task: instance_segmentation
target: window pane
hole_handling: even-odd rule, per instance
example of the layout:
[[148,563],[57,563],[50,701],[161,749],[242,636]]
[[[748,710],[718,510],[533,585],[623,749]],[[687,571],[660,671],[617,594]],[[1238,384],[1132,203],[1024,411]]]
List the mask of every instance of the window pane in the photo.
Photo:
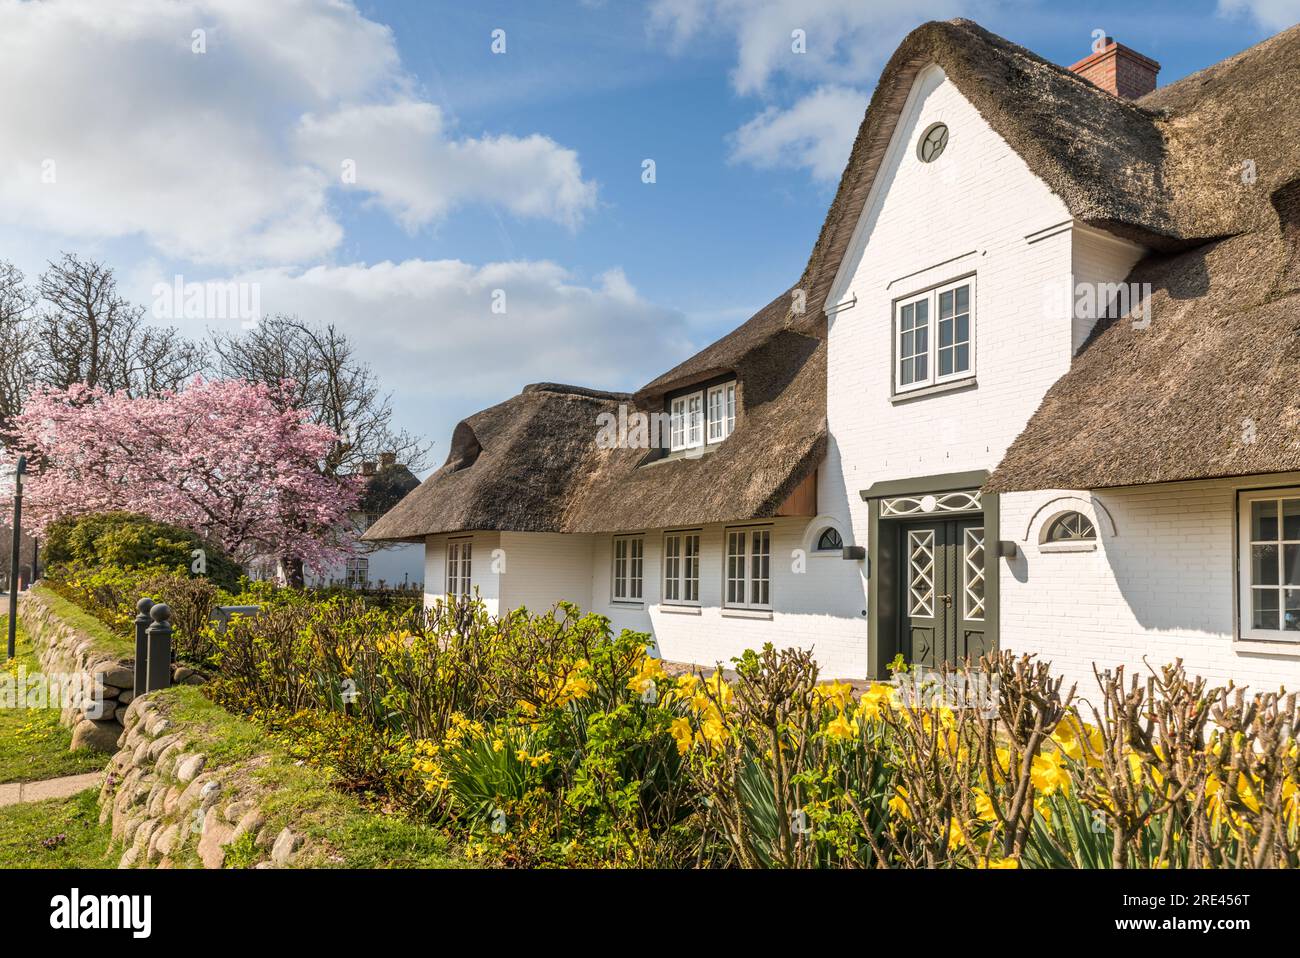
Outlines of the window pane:
[[938,370],[940,376],[950,375],[953,371],[954,355],[952,349],[940,350],[938,358]]
[[1285,593],[1285,609],[1283,623],[1283,629],[1289,631],[1300,631],[1300,590],[1287,589]]
[[1300,499],[1285,499],[1282,503],[1283,538],[1287,540],[1300,541]]
[[938,333],[939,337],[938,344],[940,348],[951,346],[953,342],[954,325],[951,319],[941,319],[938,326]]
[[916,320],[918,328],[927,324],[929,316],[928,311],[929,302],[927,298],[919,301],[915,304],[916,308]]
[[967,342],[969,339],[969,316],[965,314],[956,317],[956,338],[958,342]]
[[908,385],[915,381],[914,370],[914,362],[910,359],[904,359],[901,365],[900,376],[900,385]]
[[1282,580],[1284,584],[1300,586],[1300,544],[1283,545]]
[[969,345],[965,343],[961,343],[956,348],[956,352],[955,371],[966,371],[970,369],[969,350]]
[[1252,541],[1277,541],[1278,535],[1277,502],[1273,500],[1257,501],[1252,503]]
[[1279,593],[1277,589],[1253,589],[1252,593],[1253,599],[1253,627],[1257,629],[1274,630],[1279,629]]
[[927,356],[921,355],[915,359],[915,377],[913,381],[921,381],[926,379],[927,375]]
[[969,311],[969,285],[964,285],[955,289],[956,297],[956,308],[958,313],[965,313]]
[[911,305],[906,305],[901,308],[900,315],[900,330],[909,331],[913,328],[914,322],[914,307]]
[[953,308],[954,296],[952,291],[947,291],[940,294],[939,299],[939,318],[942,326],[944,320],[953,316]]
[[1275,585],[1279,584],[1278,554],[1278,545],[1253,545],[1251,548],[1252,560],[1251,584],[1256,586],[1269,585]]

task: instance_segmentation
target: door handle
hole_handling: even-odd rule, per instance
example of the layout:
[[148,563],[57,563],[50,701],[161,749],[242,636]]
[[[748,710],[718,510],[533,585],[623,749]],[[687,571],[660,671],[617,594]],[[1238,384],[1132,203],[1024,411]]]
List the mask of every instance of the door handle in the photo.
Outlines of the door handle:
[[952,596],[949,594],[943,594],[938,596],[938,597],[946,606],[950,607],[952,604]]

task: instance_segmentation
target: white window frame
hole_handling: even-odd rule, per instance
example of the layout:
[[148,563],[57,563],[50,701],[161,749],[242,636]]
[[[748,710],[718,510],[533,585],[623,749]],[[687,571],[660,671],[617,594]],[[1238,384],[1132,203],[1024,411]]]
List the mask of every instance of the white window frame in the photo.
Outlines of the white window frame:
[[[706,402],[706,438],[708,443],[722,442],[735,430],[736,380],[710,387],[707,391]],[[715,419],[714,415],[715,409],[715,397],[719,398],[716,409],[721,414]]]
[[[1281,646],[1300,644],[1300,630],[1285,630],[1281,627],[1284,621],[1286,605],[1284,592],[1289,588],[1285,582],[1284,559],[1287,544],[1300,547],[1300,539],[1286,539],[1280,500],[1300,499],[1300,487],[1244,491],[1238,492],[1238,527],[1236,557],[1238,567],[1237,624],[1239,639],[1275,643]],[[1252,534],[1252,503],[1270,500],[1279,501],[1278,540],[1259,540],[1259,544],[1278,543],[1278,585],[1256,588],[1251,578],[1253,569],[1252,548],[1255,543]],[[1270,588],[1278,592],[1279,629],[1256,629],[1253,624],[1253,599],[1255,591],[1264,591]],[[1300,593],[1300,586],[1295,586],[1296,591]]]
[[644,580],[645,540],[642,534],[614,536],[612,541],[611,602],[639,604],[644,601]]
[[674,530],[664,534],[663,585],[662,602],[669,605],[700,606],[700,560],[701,534],[699,530]]
[[446,595],[452,598],[467,597],[471,595],[472,568],[472,537],[448,539],[446,549]]
[[369,579],[368,573],[369,559],[365,556],[353,556],[346,559],[344,584],[348,589],[364,589],[368,587]]
[[[894,392],[900,394],[952,382],[974,378],[976,369],[976,276],[971,274],[919,293],[900,298],[894,302],[892,324],[892,355]],[[938,372],[939,350],[939,299],[942,294],[955,291],[964,286],[969,286],[968,303],[969,327],[968,332],[969,368],[942,375]],[[927,347],[924,354],[916,353],[926,357],[927,375],[908,384],[903,383],[902,329],[903,309],[921,302],[927,303]]]
[[[772,525],[764,526],[730,527],[723,530],[723,586],[722,596],[724,608],[772,611]],[[755,554],[755,542],[763,542],[765,549]],[[758,575],[762,570],[761,559],[766,559],[766,575]],[[762,601],[761,584],[766,584],[766,601]],[[733,560],[739,558],[739,577],[735,576],[736,566]],[[733,550],[733,546],[738,540],[740,545],[739,553]],[[739,590],[733,590],[733,584],[739,584]],[[734,598],[738,591],[743,598]],[[757,599],[754,592],[759,592]]]
[[673,398],[670,402],[670,452],[698,448],[704,445],[705,430],[704,425],[704,391],[698,391]]

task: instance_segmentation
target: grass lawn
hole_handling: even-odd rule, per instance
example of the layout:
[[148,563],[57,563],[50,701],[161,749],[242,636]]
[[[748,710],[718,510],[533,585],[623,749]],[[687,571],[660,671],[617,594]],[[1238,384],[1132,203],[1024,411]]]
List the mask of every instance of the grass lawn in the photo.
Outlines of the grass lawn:
[[116,857],[107,854],[111,830],[98,824],[99,808],[97,803],[98,789],[91,788],[65,799],[55,799],[0,807],[0,868],[110,868],[116,866]]
[[[178,686],[156,695],[162,710],[194,737],[187,748],[204,752],[213,763],[232,770],[236,777],[246,777],[270,793],[260,802],[274,831],[287,824],[314,840],[315,854],[296,862],[297,867],[406,868],[466,867],[466,861],[449,849],[447,839],[434,828],[366,807],[355,797],[337,791],[323,771],[299,766],[269,744],[265,732],[253,723],[229,713],[210,701],[196,687]],[[252,848],[231,847],[226,864],[237,863],[246,855],[253,861]],[[259,765],[251,759],[269,754],[269,761]]]
[[115,633],[103,622],[46,586],[39,584],[33,587],[33,592],[40,595],[45,600],[64,622],[85,633],[92,638],[97,649],[107,655],[111,654],[126,658],[133,659],[135,654],[134,639]]
[[[0,708],[0,783],[41,780],[99,770],[106,766],[109,757],[86,749],[70,751],[71,730],[59,725],[60,708],[53,707],[40,709],[16,708]],[[40,670],[32,644],[20,625],[17,631],[16,657],[3,665],[11,674],[17,676],[20,667],[25,667],[28,676]],[[7,635],[7,615],[0,618],[0,634]]]

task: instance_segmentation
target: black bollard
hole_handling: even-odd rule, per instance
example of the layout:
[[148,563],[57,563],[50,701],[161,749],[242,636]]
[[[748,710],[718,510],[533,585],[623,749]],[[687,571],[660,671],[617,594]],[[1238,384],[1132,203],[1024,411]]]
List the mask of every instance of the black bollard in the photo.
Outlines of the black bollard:
[[147,666],[146,691],[151,691],[168,688],[171,684],[171,648],[172,628],[170,624],[170,608],[164,603],[158,603],[151,606],[150,615],[152,621],[147,630]]
[[134,620],[135,628],[134,695],[138,696],[146,692],[147,672],[147,661],[148,651],[146,631],[151,621],[149,613],[154,604],[152,599],[148,597],[142,597],[137,604],[138,613]]

